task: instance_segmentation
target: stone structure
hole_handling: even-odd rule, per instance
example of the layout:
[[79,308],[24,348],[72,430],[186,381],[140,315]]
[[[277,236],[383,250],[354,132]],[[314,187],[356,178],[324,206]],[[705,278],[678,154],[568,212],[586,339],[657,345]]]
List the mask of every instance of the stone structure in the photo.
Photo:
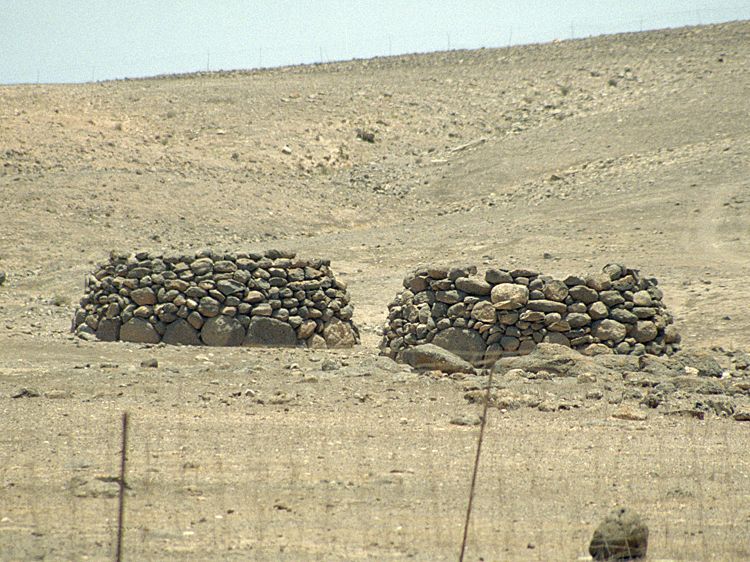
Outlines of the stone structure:
[[120,340],[133,342],[220,346],[272,346],[349,347],[359,342],[359,334],[352,321],[353,310],[345,284],[334,277],[328,260],[298,258],[294,253],[275,250],[258,253],[217,254],[205,249],[192,256],[167,257],[145,252],[129,255],[112,253],[109,260],[87,278],[86,291],[73,320],[73,330],[81,336],[108,341]]
[[526,269],[506,270],[488,269],[482,278],[476,276],[477,268],[437,266],[419,268],[407,275],[403,283],[405,288],[389,306],[389,313],[380,347],[382,353],[401,361],[405,349],[428,343],[441,347],[476,365],[490,365],[503,356],[528,354],[540,342],[561,344],[590,355],[604,353],[669,355],[679,349],[680,338],[662,302],[662,294],[655,279],[642,277],[638,271],[613,263],[604,267],[601,273],[584,276],[571,275],[561,281]]

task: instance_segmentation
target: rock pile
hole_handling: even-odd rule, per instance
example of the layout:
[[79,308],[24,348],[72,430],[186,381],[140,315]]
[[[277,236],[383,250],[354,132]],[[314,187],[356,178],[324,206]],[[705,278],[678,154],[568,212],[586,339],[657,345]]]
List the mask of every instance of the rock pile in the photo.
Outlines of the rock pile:
[[476,365],[493,364],[499,357],[528,354],[541,342],[565,345],[588,355],[604,353],[670,355],[679,349],[680,338],[662,302],[662,291],[658,288],[656,279],[642,277],[637,271],[614,263],[604,267],[601,273],[583,276],[571,275],[560,281],[527,269],[505,270],[489,268],[481,279],[475,266],[459,267],[435,266],[419,268],[407,275],[403,282],[405,288],[390,305],[380,349],[383,354],[402,361],[405,349],[429,343],[441,347]]
[[133,342],[220,346],[273,346],[350,347],[359,341],[359,334],[352,321],[353,310],[345,284],[334,277],[329,260],[297,258],[294,253],[275,250],[258,253],[217,254],[210,250],[202,250],[191,256],[166,257],[145,252],[127,255],[111,253],[109,260],[87,278],[86,291],[73,320],[73,330],[82,337],[111,341],[119,340]]

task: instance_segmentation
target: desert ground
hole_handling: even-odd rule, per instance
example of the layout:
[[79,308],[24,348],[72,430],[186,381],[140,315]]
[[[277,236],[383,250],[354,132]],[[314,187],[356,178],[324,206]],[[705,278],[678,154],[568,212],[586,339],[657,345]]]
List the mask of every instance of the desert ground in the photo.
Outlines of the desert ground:
[[[484,377],[420,373],[377,354],[386,311],[408,270],[423,263],[468,263],[486,267],[527,267],[556,276],[594,271],[614,261],[656,277],[682,337],[683,350],[712,357],[724,370],[708,386],[691,385],[656,408],[642,403],[651,383],[629,377],[497,377],[500,389],[540,398],[520,407],[489,408],[465,560],[588,560],[588,542],[598,522],[617,505],[635,509],[650,526],[649,560],[736,562],[750,560],[750,425],[740,413],[750,413],[750,164],[750,21],[602,37],[519,47],[436,53],[254,71],[231,71],[70,85],[0,86],[0,269],[7,277],[0,289],[0,560],[108,560],[114,557],[122,412],[130,413],[124,553],[126,560],[457,560],[483,404],[466,398],[487,385]],[[348,283],[363,341],[352,350],[262,349],[157,346],[80,340],[68,330],[87,275],[114,250],[186,253],[207,247],[233,252],[281,248],[330,259],[337,276]],[[358,138],[358,130],[374,135],[374,143]]]

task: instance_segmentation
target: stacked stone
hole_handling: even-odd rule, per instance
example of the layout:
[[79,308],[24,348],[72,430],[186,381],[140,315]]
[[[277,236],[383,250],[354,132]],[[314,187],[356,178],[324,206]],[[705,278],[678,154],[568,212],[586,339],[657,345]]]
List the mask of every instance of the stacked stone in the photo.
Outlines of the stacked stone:
[[403,280],[404,289],[389,306],[389,314],[380,348],[382,353],[399,360],[404,349],[431,342],[477,365],[491,364],[503,356],[528,354],[541,342],[562,344],[588,354],[605,353],[670,355],[677,350],[680,338],[662,302],[662,291],[658,288],[656,279],[642,277],[638,271],[613,263],[604,267],[601,273],[584,276],[571,275],[561,281],[530,270],[518,269],[511,271],[496,269],[487,270],[483,279],[476,277],[477,267],[423,267],[412,272]]
[[73,328],[79,335],[110,341],[120,340],[133,342],[220,346],[269,346],[350,347],[359,341],[358,331],[352,322],[353,311],[346,285],[333,276],[329,260],[296,258],[295,253],[275,250],[258,253],[216,254],[210,250],[202,250],[191,256],[166,257],[146,252],[131,254],[111,254],[110,259],[87,278],[86,292],[74,317]]

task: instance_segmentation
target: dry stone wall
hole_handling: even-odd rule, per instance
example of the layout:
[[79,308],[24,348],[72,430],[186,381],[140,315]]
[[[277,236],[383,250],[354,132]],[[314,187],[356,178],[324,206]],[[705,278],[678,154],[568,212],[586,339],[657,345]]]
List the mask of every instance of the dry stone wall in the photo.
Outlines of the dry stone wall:
[[353,311],[346,285],[333,276],[329,260],[297,258],[294,253],[275,250],[257,253],[217,254],[210,250],[203,250],[194,255],[166,257],[145,252],[130,255],[112,253],[109,260],[87,278],[86,291],[73,320],[73,330],[83,337],[108,341],[122,340],[132,342],[219,346],[271,346],[350,347],[359,341],[359,334],[352,320]]
[[404,289],[389,306],[389,312],[380,348],[382,353],[398,360],[403,360],[404,351],[415,346],[431,343],[452,352],[475,365],[489,365],[504,356],[529,354],[540,341],[561,344],[591,355],[601,353],[670,355],[679,349],[680,338],[662,301],[662,291],[658,288],[656,279],[642,277],[638,271],[614,263],[604,267],[601,273],[584,276],[570,275],[562,281],[527,269],[512,270],[490,269],[480,278],[475,266],[461,267],[434,266],[419,268],[407,275],[403,281]]

